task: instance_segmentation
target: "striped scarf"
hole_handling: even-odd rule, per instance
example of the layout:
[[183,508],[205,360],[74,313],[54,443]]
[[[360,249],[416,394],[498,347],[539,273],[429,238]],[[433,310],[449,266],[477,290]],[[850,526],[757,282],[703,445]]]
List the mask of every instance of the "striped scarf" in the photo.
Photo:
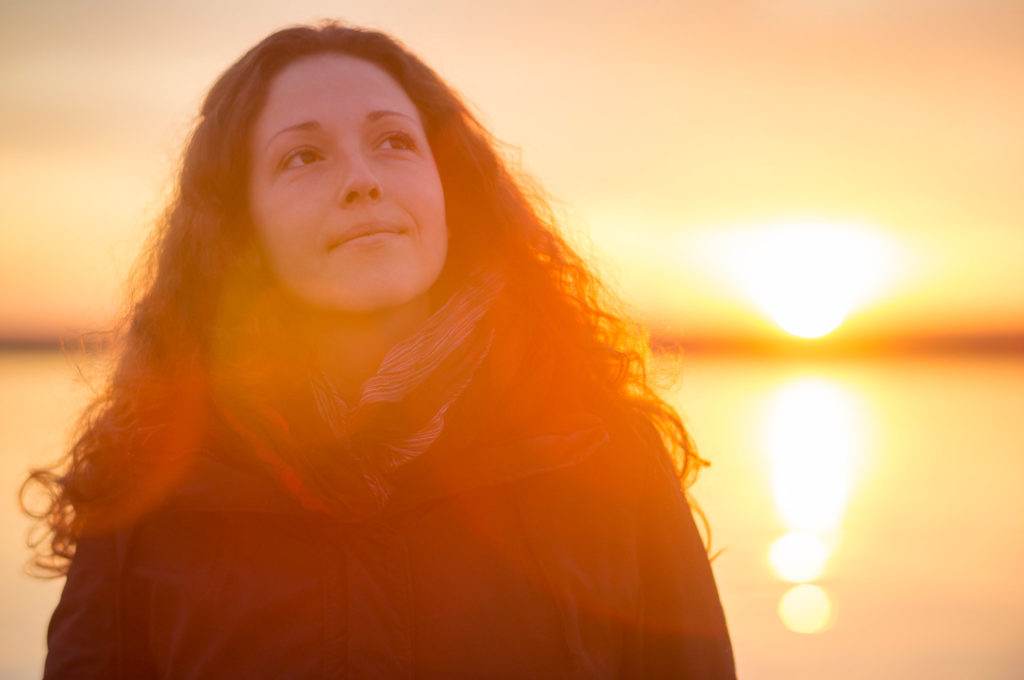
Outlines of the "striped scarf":
[[[309,386],[318,416],[334,441],[325,457],[334,470],[318,470],[313,481],[264,446],[256,454],[274,468],[287,487],[308,508],[331,514],[343,519],[359,519],[380,511],[390,499],[389,474],[427,450],[443,432],[446,413],[468,386],[491,349],[495,331],[480,324],[505,284],[496,270],[476,275],[429,318],[416,333],[395,345],[383,359],[376,373],[364,382],[353,405],[346,402],[326,373],[310,375]],[[287,458],[311,459],[299,451]]]

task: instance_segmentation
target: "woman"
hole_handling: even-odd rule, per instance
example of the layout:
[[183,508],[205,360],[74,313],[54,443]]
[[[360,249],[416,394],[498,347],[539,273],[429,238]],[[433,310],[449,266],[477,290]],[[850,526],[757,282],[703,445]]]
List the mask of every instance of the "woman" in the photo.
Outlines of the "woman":
[[51,623],[45,677],[157,678],[480,678],[733,677],[731,648],[708,562],[679,482],[690,481],[699,463],[677,414],[651,391],[634,330],[604,304],[598,281],[557,233],[545,204],[500,160],[493,140],[434,72],[384,34],[328,24],[282,30],[266,38],[223,74],[210,91],[184,157],[176,194],[165,218],[107,390],[88,410],[64,467],[32,476],[51,490],[49,552],[39,562],[68,577]]

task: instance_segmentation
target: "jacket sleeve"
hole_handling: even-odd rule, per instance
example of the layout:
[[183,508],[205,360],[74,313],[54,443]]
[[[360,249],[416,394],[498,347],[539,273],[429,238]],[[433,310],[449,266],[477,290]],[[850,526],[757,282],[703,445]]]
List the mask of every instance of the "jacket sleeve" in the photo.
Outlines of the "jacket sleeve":
[[125,583],[122,578],[122,550],[124,534],[84,535],[77,544],[60,600],[51,618],[47,638],[48,650],[44,670],[44,680],[137,678],[143,680],[156,677],[146,657],[144,644],[145,626],[139,621],[127,621],[126,612]]
[[678,480],[666,456],[662,455],[655,460],[648,459],[648,468],[643,480],[637,537],[641,595],[641,625],[636,676],[647,678],[727,679],[735,677],[734,658],[723,611],[704,545],[697,531],[690,508],[680,488]]

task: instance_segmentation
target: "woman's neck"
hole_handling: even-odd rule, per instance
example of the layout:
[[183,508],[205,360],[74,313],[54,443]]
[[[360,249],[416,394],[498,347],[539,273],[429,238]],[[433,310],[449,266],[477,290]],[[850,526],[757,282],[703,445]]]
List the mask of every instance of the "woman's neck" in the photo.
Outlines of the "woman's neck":
[[424,296],[399,307],[376,311],[368,314],[344,314],[327,311],[316,311],[311,314],[306,329],[310,354],[308,358],[312,366],[326,374],[346,400],[354,400],[363,382],[375,373],[387,352],[399,342],[414,333],[431,313],[430,301]]

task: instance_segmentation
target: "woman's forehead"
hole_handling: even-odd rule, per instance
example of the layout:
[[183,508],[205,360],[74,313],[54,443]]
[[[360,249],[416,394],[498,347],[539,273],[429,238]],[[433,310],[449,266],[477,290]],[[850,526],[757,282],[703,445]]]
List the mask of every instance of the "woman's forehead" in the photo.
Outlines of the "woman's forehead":
[[371,113],[379,111],[393,111],[419,121],[419,112],[400,85],[383,69],[363,59],[338,53],[323,53],[302,58],[286,66],[271,81],[266,101],[256,121],[253,132],[259,138],[275,134],[278,130],[321,118],[361,120]]

